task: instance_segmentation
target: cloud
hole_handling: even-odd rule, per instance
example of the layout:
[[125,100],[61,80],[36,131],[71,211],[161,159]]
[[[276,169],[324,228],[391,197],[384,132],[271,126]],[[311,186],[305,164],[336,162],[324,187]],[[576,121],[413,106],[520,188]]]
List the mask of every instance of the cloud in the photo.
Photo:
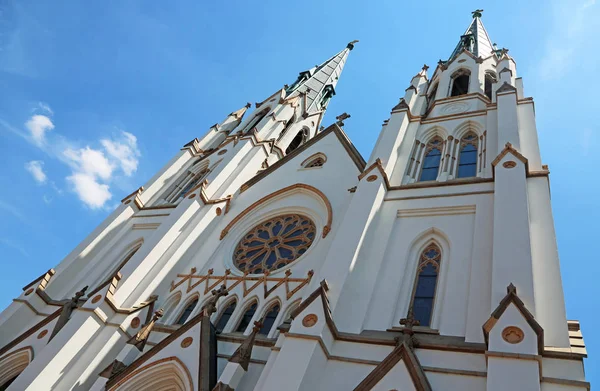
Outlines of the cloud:
[[103,184],[99,182],[91,175],[83,173],[75,173],[65,179],[70,182],[81,201],[91,208],[94,209],[102,208],[112,197],[107,184]]
[[69,148],[66,149],[63,153],[75,170],[95,178],[99,178],[105,180],[110,180],[113,172],[113,167],[102,151],[90,148],[88,145],[84,148],[76,150]]
[[29,131],[34,143],[38,146],[41,146],[45,144],[46,133],[51,130],[55,127],[50,118],[44,115],[35,114],[25,124],[25,126]]
[[29,172],[30,172],[33,177],[39,184],[43,184],[47,181],[47,177],[43,170],[43,161],[31,161],[25,164],[25,169]]
[[121,140],[115,141],[105,139],[101,140],[101,144],[103,145],[107,153],[115,160],[126,176],[130,176],[137,170],[138,164],[138,158],[140,154],[137,144],[137,139],[133,134],[123,131],[122,134]]
[[44,102],[38,102],[38,107],[33,109],[35,110],[34,111],[40,110],[44,113],[51,115],[55,114],[54,113],[50,106]]

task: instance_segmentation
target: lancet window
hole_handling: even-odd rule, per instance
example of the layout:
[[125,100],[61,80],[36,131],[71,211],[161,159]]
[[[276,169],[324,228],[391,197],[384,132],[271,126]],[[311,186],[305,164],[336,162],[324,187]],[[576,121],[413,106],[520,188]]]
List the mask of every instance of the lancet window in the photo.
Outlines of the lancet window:
[[268,113],[268,110],[263,110],[263,111],[255,115],[246,127],[244,133],[247,134],[251,133],[253,130],[262,120]]
[[182,176],[175,185],[170,188],[165,194],[162,200],[167,203],[176,204],[182,200],[187,193],[203,181],[209,173],[208,164],[209,164],[208,160],[199,160],[192,165]]
[[441,251],[435,243],[430,243],[422,252],[419,258],[417,270],[417,276],[411,306],[414,312],[415,319],[419,321],[421,326],[429,327],[431,322],[437,283],[441,259]]
[[439,170],[441,161],[443,145],[443,141],[438,135],[430,140],[426,146],[426,149],[424,155],[421,172],[419,179],[419,181],[427,181],[436,180],[438,175]]
[[478,144],[478,137],[473,133],[467,133],[460,141],[460,150],[458,167],[457,178],[475,177],[477,173]]
[[467,94],[469,90],[470,71],[464,69],[460,69],[452,75],[451,87],[451,91],[450,95],[451,97]]
[[495,74],[491,72],[486,72],[485,76],[484,85],[484,92],[487,97],[491,100],[492,100],[492,90],[493,84],[497,82],[497,78]]
[[237,300],[232,300],[229,304],[225,309],[220,315],[219,318],[216,323],[216,327],[215,327],[217,332],[222,332],[226,326],[230,319],[237,305]]
[[242,316],[235,331],[244,333],[248,326],[251,322],[253,318],[257,308],[257,304],[258,303],[254,302],[252,304],[247,307]]
[[275,322],[280,310],[280,307],[278,303],[276,303],[269,309],[262,320],[262,326],[259,331],[259,334],[268,335]]
[[436,96],[438,88],[438,84],[436,84],[431,90],[431,91],[427,97],[427,109],[429,110],[431,108]]
[[198,303],[198,299],[196,298],[186,306],[184,310],[179,317],[176,322],[176,324],[181,325],[183,325],[188,319],[194,310]]

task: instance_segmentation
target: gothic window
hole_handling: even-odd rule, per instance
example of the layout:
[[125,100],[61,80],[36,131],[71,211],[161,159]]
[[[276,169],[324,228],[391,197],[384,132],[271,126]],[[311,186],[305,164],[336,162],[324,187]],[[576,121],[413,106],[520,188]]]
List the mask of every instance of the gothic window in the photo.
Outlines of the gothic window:
[[164,310],[164,314],[162,318],[161,317],[162,322],[167,323],[169,318],[177,307],[178,306],[181,299],[181,292],[177,292],[169,298],[165,303],[163,306]]
[[320,104],[321,109],[325,109],[327,106],[330,100],[335,94],[335,93],[334,89],[332,85],[327,85],[323,90],[322,96]]
[[436,136],[427,144],[423,160],[422,168],[420,177],[419,181],[427,181],[436,180],[438,175],[441,159],[443,142],[440,137]]
[[203,181],[210,171],[208,168],[209,160],[198,160],[185,172],[175,185],[170,188],[165,194],[163,198],[164,202],[175,204],[181,201],[187,193]]
[[286,125],[282,132],[280,134],[277,140],[278,141],[287,133],[295,122],[296,119],[294,114],[286,123]]
[[244,333],[248,326],[251,322],[253,318],[257,308],[257,304],[255,301],[254,303],[247,307],[235,331]]
[[235,309],[237,304],[237,300],[232,300],[229,304],[221,314],[217,322],[216,323],[216,327],[215,327],[217,332],[222,332],[230,319]]
[[430,93],[427,97],[427,109],[429,110],[432,106],[432,105],[435,100],[436,94],[437,94],[438,84],[436,84],[432,89]]
[[262,320],[262,326],[260,330],[259,329],[259,334],[268,335],[271,329],[275,322],[280,310],[279,304],[276,304],[271,307]]
[[419,321],[421,326],[429,327],[431,322],[432,313],[441,258],[441,252],[439,248],[436,244],[432,243],[423,250],[420,256],[417,271],[417,278],[411,307],[413,308],[415,319]]
[[302,167],[305,168],[313,168],[322,167],[325,163],[327,159],[325,155],[321,153],[317,153],[304,160],[302,163]]
[[453,96],[458,96],[463,95],[468,93],[469,88],[470,72],[464,69],[461,69],[454,73],[452,77],[451,88],[451,92],[450,96],[455,97]]
[[308,137],[308,131],[307,129],[303,129],[298,132],[294,138],[288,146],[285,151],[286,155],[296,149],[305,142]]
[[239,242],[234,252],[233,259],[234,264],[240,271],[252,274],[260,274],[265,272],[279,269],[290,264],[304,254],[313,242],[316,232],[315,224],[307,217],[297,214],[290,214],[275,217],[259,224],[250,230]]
[[245,133],[248,134],[252,132],[253,130],[262,120],[268,113],[268,110],[265,110],[260,113],[256,114],[246,127],[245,129]]
[[478,137],[473,133],[469,133],[461,139],[457,178],[476,177],[477,169],[477,155]]
[[485,76],[484,87],[484,91],[486,96],[491,100],[492,100],[492,90],[493,84],[497,82],[497,79],[495,74],[491,72],[486,72]]
[[321,167],[323,166],[325,162],[323,158],[321,157],[319,157],[315,159],[307,164],[306,167],[307,168]]
[[181,325],[183,325],[188,319],[197,305],[198,303],[198,299],[196,298],[186,306],[184,310],[179,317],[176,322],[176,324]]

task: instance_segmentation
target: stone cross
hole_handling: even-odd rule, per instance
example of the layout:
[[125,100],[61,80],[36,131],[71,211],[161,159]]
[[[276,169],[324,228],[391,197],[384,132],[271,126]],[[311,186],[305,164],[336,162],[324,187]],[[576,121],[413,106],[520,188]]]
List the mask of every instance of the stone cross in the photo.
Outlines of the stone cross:
[[404,327],[407,331],[412,332],[414,326],[418,326],[420,325],[420,321],[415,319],[414,316],[413,308],[411,305],[408,312],[407,317],[400,320],[400,324],[404,326]]
[[478,9],[472,12],[472,17],[475,18],[479,18],[477,17],[481,18],[482,16],[482,14],[484,10],[482,9]]
[[145,345],[151,332],[153,329],[155,324],[164,314],[163,308],[155,311],[152,318],[150,322],[146,325],[131,338],[127,343],[132,344],[137,347],[139,351],[143,351]]
[[227,296],[229,292],[228,291],[224,283],[218,290],[212,290],[211,292],[213,296],[209,299],[203,309],[204,315],[209,316],[217,311],[216,304],[220,297]]
[[85,286],[83,289],[75,293],[75,295],[68,301],[63,304],[61,312],[56,324],[49,339],[49,341],[64,327],[69,320],[72,313],[78,306],[79,301],[81,297],[85,295],[85,292],[89,286]]
[[238,363],[246,372],[248,369],[248,365],[250,361],[252,350],[257,333],[259,332],[262,326],[262,322],[258,321],[255,321],[251,334],[242,342],[238,348],[234,353],[229,360],[229,362]]
[[350,115],[345,112],[340,115],[336,117],[337,122],[336,122],[340,127],[344,126],[344,122],[343,121],[351,117]]

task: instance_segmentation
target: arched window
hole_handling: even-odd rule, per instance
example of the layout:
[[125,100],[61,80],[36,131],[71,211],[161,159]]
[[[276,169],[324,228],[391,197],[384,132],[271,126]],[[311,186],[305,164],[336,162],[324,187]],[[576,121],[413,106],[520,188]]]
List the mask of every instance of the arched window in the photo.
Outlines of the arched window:
[[188,319],[197,305],[198,303],[198,299],[196,298],[186,306],[186,307],[179,317],[176,322],[176,324],[181,325],[183,325]]
[[324,154],[319,152],[310,156],[301,163],[302,168],[311,168],[322,167],[325,163],[327,160],[327,158]]
[[441,159],[443,142],[440,137],[437,136],[430,140],[426,147],[425,153],[423,161],[421,174],[419,181],[425,181],[436,180],[438,175]]
[[303,129],[299,131],[291,142],[286,149],[285,153],[288,154],[297,148],[305,142],[308,137],[308,131],[307,129]]
[[278,141],[282,139],[283,137],[290,129],[295,122],[296,120],[295,115],[293,115],[286,123],[285,127],[280,134],[277,140]]
[[237,300],[232,300],[229,304],[221,314],[217,322],[215,327],[217,332],[222,332],[230,319],[235,309],[237,304]]
[[280,310],[279,304],[274,304],[270,309],[265,315],[262,321],[262,326],[260,330],[259,329],[259,334],[268,335],[271,329],[275,322]]
[[492,90],[493,84],[497,82],[497,78],[495,74],[491,72],[486,72],[485,76],[484,87],[484,91],[486,96],[491,100],[492,100]]
[[473,133],[469,133],[461,139],[457,178],[475,177],[477,173],[477,165],[478,137]]
[[463,95],[468,93],[469,87],[470,72],[465,69],[461,69],[453,74],[452,78],[451,87],[451,91],[450,96],[458,96]]
[[241,332],[243,333],[245,331],[252,320],[256,311],[257,307],[257,303],[255,301],[254,303],[247,307],[239,322],[239,323],[235,331],[237,332]]
[[438,87],[438,84],[436,84],[431,90],[431,91],[427,97],[427,109],[429,109],[431,108],[436,96]]
[[175,310],[178,306],[181,299],[181,294],[180,292],[176,292],[176,293],[170,296],[167,300],[163,306],[164,310],[164,313],[162,319],[161,317],[161,322],[164,323],[168,323],[170,318],[173,314]]
[[323,90],[322,96],[320,104],[321,109],[325,109],[331,99],[335,94],[334,87],[331,85],[326,85],[324,89]]
[[245,128],[244,133],[247,134],[251,133],[253,130],[262,120],[268,113],[268,109],[263,111],[255,115],[253,118]]
[[209,163],[207,159],[196,161],[182,176],[175,185],[170,188],[165,194],[163,198],[165,202],[175,204],[181,201],[186,194],[205,179],[210,171],[208,167]]
[[318,157],[307,164],[306,167],[307,168],[321,167],[323,166],[325,162],[323,158],[322,157]]
[[419,321],[421,326],[430,327],[437,282],[441,259],[441,252],[439,248],[435,243],[432,243],[424,249],[419,258],[419,262],[417,270],[417,277],[416,284],[413,295],[412,306],[415,319]]
[[31,361],[33,355],[33,351],[31,347],[24,347],[26,348],[21,348],[5,356],[0,359],[0,390],[3,391],[8,389],[9,387],[25,369]]

